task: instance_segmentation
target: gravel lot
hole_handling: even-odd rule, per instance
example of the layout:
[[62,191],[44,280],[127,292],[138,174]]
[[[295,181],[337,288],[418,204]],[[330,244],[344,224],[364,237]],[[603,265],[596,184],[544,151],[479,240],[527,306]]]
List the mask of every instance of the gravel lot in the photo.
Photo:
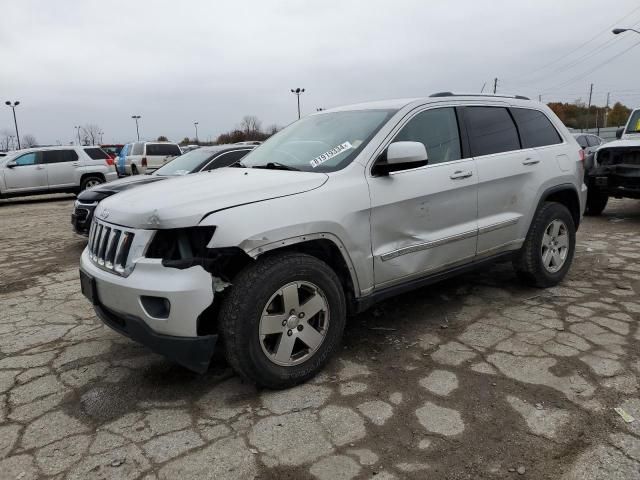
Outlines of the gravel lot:
[[[282,392],[260,391],[239,381],[223,364],[214,365],[206,375],[194,375],[101,326],[79,290],[77,260],[86,242],[70,232],[69,217],[73,196],[0,200],[0,444],[0,478],[7,479],[58,478],[187,479],[315,478],[331,480],[358,478],[475,479],[479,478],[588,479],[640,479],[640,328],[640,201],[613,201],[601,218],[586,218],[578,234],[578,253],[568,279],[559,287],[542,291],[518,285],[509,265],[501,265],[395,298],[349,321],[343,349],[321,375],[308,384]],[[636,419],[628,424],[613,409],[619,406]]]

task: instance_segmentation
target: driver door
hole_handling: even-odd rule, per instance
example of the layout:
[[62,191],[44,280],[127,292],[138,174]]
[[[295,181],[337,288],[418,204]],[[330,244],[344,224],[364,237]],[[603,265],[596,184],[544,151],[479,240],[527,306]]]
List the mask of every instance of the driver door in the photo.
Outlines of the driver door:
[[7,163],[12,161],[5,162],[4,171],[5,182],[7,191],[13,193],[22,191],[26,192],[31,191],[44,190],[48,190],[48,184],[46,166],[42,164],[42,160],[41,152],[31,152],[22,155],[12,160],[16,165],[12,167],[7,167]]
[[464,158],[460,138],[456,110],[452,107],[428,109],[418,113],[404,125],[393,141],[412,141],[424,143],[429,160],[425,166],[395,172],[382,176],[372,176],[368,179],[371,199],[371,233],[374,264],[375,289],[387,287],[454,266],[472,261],[476,253],[477,232],[478,184],[477,169],[473,158]]

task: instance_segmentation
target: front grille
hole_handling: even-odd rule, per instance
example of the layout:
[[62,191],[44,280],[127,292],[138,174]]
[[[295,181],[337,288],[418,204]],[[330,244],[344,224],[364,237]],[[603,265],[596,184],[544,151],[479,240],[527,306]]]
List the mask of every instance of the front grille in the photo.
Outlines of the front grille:
[[88,243],[89,254],[92,262],[101,268],[108,270],[120,275],[124,274],[127,267],[133,243],[135,239],[135,232],[118,226],[106,224],[98,221],[94,219],[91,226]]

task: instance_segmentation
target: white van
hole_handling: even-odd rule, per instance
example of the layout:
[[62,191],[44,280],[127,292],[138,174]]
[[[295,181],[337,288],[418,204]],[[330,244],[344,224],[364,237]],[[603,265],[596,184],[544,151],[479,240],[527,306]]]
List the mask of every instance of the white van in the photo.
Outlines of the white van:
[[134,175],[141,173],[152,172],[165,164],[168,159],[183,154],[180,148],[176,143],[166,142],[137,142],[133,144],[130,154],[125,158],[125,174]]

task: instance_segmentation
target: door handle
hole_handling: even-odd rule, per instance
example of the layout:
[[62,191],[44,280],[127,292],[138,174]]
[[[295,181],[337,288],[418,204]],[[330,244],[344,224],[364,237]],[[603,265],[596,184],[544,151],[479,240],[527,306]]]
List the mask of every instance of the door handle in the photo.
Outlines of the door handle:
[[39,164],[36,168],[36,169],[41,170],[45,168],[44,166],[40,165]]
[[528,157],[521,163],[524,165],[534,165],[540,163],[540,160],[538,159],[533,159],[529,157]]
[[73,166],[77,166],[80,164],[76,162],[74,162],[70,164]]
[[472,171],[457,171],[450,175],[450,179],[454,180],[459,179],[463,179],[468,178],[472,176]]

